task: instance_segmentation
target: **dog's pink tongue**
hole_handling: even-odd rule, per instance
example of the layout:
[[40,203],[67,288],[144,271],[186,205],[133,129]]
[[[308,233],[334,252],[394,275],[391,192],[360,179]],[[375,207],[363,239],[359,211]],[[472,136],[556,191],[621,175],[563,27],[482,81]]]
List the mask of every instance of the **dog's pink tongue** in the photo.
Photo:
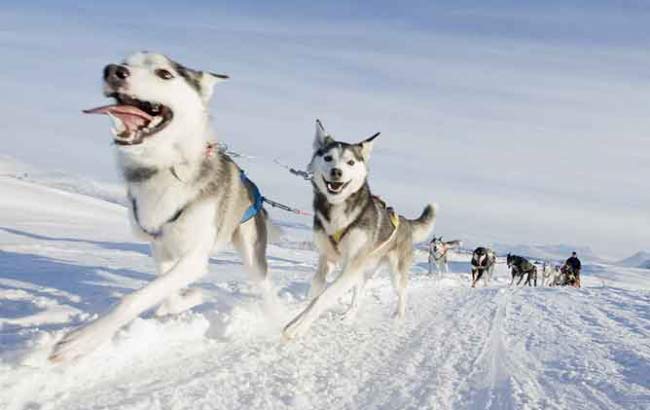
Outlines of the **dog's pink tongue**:
[[126,105],[108,105],[82,111],[87,114],[103,114],[107,115],[109,114],[121,120],[129,132],[134,131],[150,122],[153,118],[152,116],[134,106]]

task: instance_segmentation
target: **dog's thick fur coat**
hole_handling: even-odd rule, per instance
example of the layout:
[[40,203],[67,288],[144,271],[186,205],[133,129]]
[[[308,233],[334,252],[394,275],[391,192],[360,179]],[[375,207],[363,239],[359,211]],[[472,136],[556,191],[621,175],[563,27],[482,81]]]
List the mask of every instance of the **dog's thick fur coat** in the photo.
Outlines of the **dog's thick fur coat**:
[[104,91],[107,96],[115,98],[117,104],[87,111],[93,113],[109,114],[117,128],[114,132],[119,166],[127,186],[130,218],[135,234],[150,242],[158,274],[157,278],[142,288],[126,296],[108,313],[68,334],[55,347],[50,357],[54,362],[81,356],[110,339],[115,332],[144,312],[155,307],[158,315],[174,314],[202,303],[201,291],[187,287],[207,272],[209,255],[231,243],[240,251],[243,261],[267,295],[270,287],[267,277],[266,247],[267,243],[267,216],[264,210],[242,224],[242,216],[253,201],[251,187],[241,176],[239,167],[226,155],[217,151],[206,156],[206,145],[212,138],[208,108],[213,84],[227,76],[196,71],[185,67],[159,54],[144,52],[133,54],[121,63],[108,65],[104,71]]
[[483,247],[477,247],[473,252],[471,261],[472,287],[475,287],[477,282],[483,277],[485,287],[491,279],[496,265],[496,253],[491,249]]
[[[370,274],[385,265],[391,272],[398,299],[396,316],[403,317],[406,310],[406,291],[408,280],[408,272],[413,260],[413,243],[425,240],[433,228],[436,210],[435,205],[428,205],[418,219],[410,220],[398,215],[380,199],[372,194],[367,180],[368,170],[367,166],[373,142],[378,134],[357,144],[352,144],[336,141],[327,133],[317,120],[313,155],[309,167],[313,175],[314,201],[314,235],[319,254],[318,267],[309,291],[310,302],[307,308],[292,320],[284,329],[285,338],[292,339],[306,333],[313,322],[344,293],[353,288],[353,300],[345,318],[353,318],[358,309],[366,274]],[[327,275],[337,266],[341,266],[341,273],[329,287],[325,288]]]
[[443,272],[448,273],[449,269],[448,265],[449,257],[449,251],[458,248],[462,246],[462,241],[459,240],[443,241],[442,236],[438,237],[434,236],[429,244],[429,275],[433,275],[433,266],[435,266],[438,274],[437,278],[438,280],[442,279]]
[[508,254],[506,258],[507,264],[511,271],[511,277],[510,287],[514,282],[515,278],[519,277],[519,281],[517,283],[518,287],[521,283],[525,276],[526,278],[524,285],[533,286],[537,286],[537,267],[534,265],[527,259],[521,256]]

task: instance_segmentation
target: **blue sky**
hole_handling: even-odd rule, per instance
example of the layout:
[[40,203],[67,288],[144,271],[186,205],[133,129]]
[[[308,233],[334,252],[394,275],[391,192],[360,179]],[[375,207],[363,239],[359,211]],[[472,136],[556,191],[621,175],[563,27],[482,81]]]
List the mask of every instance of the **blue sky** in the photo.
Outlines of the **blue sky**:
[[590,246],[615,258],[649,246],[650,230],[648,178],[650,174],[650,52],[650,6],[643,2],[377,2],[195,2],[190,6],[175,2],[104,2],[92,6],[82,2],[35,2],[4,2],[0,12],[0,41],[3,124],[1,152],[44,168],[84,174],[98,179],[116,180],[107,124],[99,118],[82,116],[79,110],[104,102],[99,92],[101,67],[137,49],[159,50],[190,66],[228,73],[233,80],[218,86],[212,108],[219,137],[234,148],[259,157],[243,164],[271,197],[309,207],[310,188],[269,163],[274,156],[301,166],[309,160],[314,118],[319,117],[335,135],[352,141],[382,130],[372,162],[372,186],[407,215],[415,213],[430,199],[442,205],[438,233],[490,242],[533,243],[564,243]]

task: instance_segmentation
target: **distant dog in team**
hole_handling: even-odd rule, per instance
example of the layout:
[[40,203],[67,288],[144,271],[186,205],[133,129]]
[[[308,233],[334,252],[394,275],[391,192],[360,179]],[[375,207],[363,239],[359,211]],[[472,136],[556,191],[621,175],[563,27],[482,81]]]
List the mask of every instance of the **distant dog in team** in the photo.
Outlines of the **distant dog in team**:
[[533,282],[535,287],[537,285],[537,267],[525,258],[520,256],[508,254],[507,257],[507,265],[511,272],[512,278],[510,283],[510,287],[514,282],[515,278],[519,277],[519,281],[517,283],[518,287],[521,283],[525,276],[526,278],[524,285],[532,286]]
[[483,277],[485,287],[491,279],[496,265],[496,255],[493,250],[485,247],[478,247],[473,252],[471,261],[472,287],[475,287],[477,282]]
[[438,237],[434,236],[429,244],[429,275],[433,275],[433,269],[434,265],[438,274],[438,279],[441,279],[443,272],[448,274],[448,263],[449,251],[455,249],[460,248],[462,244],[461,240],[443,241],[442,236]]
[[[350,289],[354,289],[353,300],[347,315],[352,318],[358,309],[366,273],[371,273],[384,266],[390,270],[398,299],[396,316],[404,317],[406,309],[406,292],[409,270],[414,256],[414,243],[425,240],[433,228],[436,210],[435,205],[427,205],[419,218],[411,220],[399,215],[371,192],[368,182],[368,163],[374,142],[379,133],[355,144],[338,141],[326,133],[321,123],[317,121],[313,155],[308,168],[313,176],[312,182],[314,194],[314,238],[319,254],[318,269],[311,283],[308,296],[311,300],[308,306],[283,329],[285,338],[292,339],[306,333],[316,319]],[[326,276],[338,265],[342,271],[332,284],[326,287]]]
[[150,243],[158,277],[140,289],[126,296],[108,313],[68,334],[56,345],[50,359],[57,362],[83,355],[111,338],[115,332],[147,310],[157,307],[156,315],[176,314],[203,302],[200,289],[188,286],[207,272],[209,255],[233,243],[242,256],[243,261],[267,295],[268,289],[266,252],[267,240],[267,214],[262,208],[259,192],[229,157],[219,151],[206,149],[213,136],[207,107],[215,84],[227,78],[223,75],[190,69],[160,54],[139,51],[116,64],[109,64],[103,69],[104,95],[115,100],[113,104],[91,109],[86,112],[106,115],[114,121],[113,136],[119,166],[127,187],[130,220],[135,234]]
[[562,273],[560,267],[555,265],[548,261],[545,261],[542,268],[541,283],[542,286],[556,286],[560,284]]

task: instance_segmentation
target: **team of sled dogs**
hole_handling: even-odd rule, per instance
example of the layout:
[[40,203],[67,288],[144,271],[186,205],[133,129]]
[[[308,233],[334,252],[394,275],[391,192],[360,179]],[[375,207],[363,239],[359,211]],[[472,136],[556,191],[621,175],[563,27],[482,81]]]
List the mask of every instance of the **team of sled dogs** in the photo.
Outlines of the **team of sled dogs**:
[[[179,313],[203,302],[201,290],[191,285],[207,271],[209,256],[231,244],[237,249],[266,301],[272,301],[273,291],[269,281],[266,254],[269,231],[269,220],[259,191],[232,159],[222,151],[206,149],[214,139],[208,108],[215,84],[227,79],[226,75],[191,69],[157,53],[137,52],[119,63],[107,65],[103,71],[103,92],[113,103],[84,111],[108,116],[113,122],[112,130],[118,166],[127,187],[130,221],[136,235],[149,242],[158,275],[152,282],[126,296],[105,315],[67,334],[54,347],[49,360],[62,361],[82,356],[112,337],[115,332],[144,312],[153,309],[161,316]],[[353,300],[347,314],[352,318],[358,309],[366,277],[381,267],[389,269],[397,295],[396,317],[404,317],[409,269],[414,258],[414,243],[422,241],[432,232],[437,207],[429,203],[417,219],[409,219],[398,214],[372,193],[368,181],[368,162],[378,133],[357,143],[348,143],[335,139],[318,120],[309,170],[312,175],[314,216],[313,229],[318,255],[318,267],[310,285],[308,306],[284,327],[283,334],[286,339],[293,339],[306,333],[314,321],[344,293],[353,289]],[[483,276],[488,280],[494,268],[495,256],[489,249],[478,248],[472,258],[472,286]],[[443,243],[440,237],[438,266],[446,267],[448,250],[461,245],[457,243]],[[326,278],[337,266],[342,272],[326,287]],[[531,275],[518,260],[512,261],[522,275]]]
[[[127,187],[130,219],[133,229],[138,236],[150,242],[158,276],[149,284],[125,297],[105,315],[65,335],[55,346],[50,356],[51,361],[62,361],[81,356],[112,337],[115,332],[144,312],[155,308],[155,314],[162,316],[182,312],[202,302],[201,290],[190,285],[207,272],[209,256],[232,243],[239,252],[244,264],[252,274],[265,300],[272,300],[273,292],[267,274],[266,252],[269,228],[269,221],[259,192],[233,160],[220,150],[205,150],[214,139],[207,108],[215,84],[229,78],[225,75],[190,69],[158,53],[137,52],[118,64],[108,64],[103,71],[104,95],[114,100],[112,104],[90,109],[86,113],[107,115],[113,122],[112,130],[118,165]],[[409,219],[399,215],[371,192],[368,182],[368,163],[374,142],[379,133],[357,143],[341,142],[327,133],[321,123],[317,121],[310,171],[313,176],[314,236],[319,255],[317,272],[311,283],[308,306],[285,326],[283,334],[287,340],[305,334],[319,315],[348,290],[353,289],[355,295],[348,314],[352,317],[358,308],[366,275],[386,266],[391,273],[398,300],[395,316],[401,317],[405,315],[408,273],[414,254],[414,243],[423,241],[433,229],[436,207],[431,204],[426,206],[418,219]],[[342,271],[330,286],[325,286],[328,273],[338,266]]]

